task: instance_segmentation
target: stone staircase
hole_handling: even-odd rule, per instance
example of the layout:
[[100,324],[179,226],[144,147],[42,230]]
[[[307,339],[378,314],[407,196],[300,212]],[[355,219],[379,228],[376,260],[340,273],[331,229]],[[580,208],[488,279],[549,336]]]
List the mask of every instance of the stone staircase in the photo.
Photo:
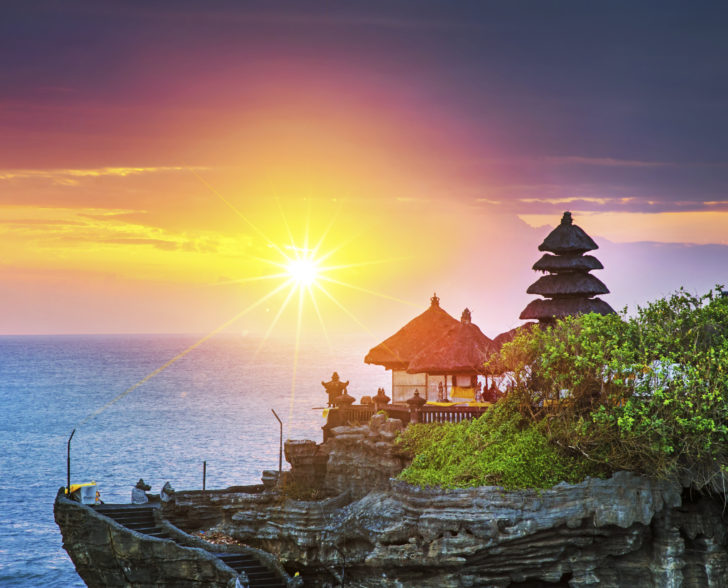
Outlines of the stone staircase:
[[[172,539],[156,522],[154,516],[155,507],[148,505],[129,505],[125,504],[115,505],[97,505],[93,507],[96,512],[112,519],[124,527],[149,536],[165,539]],[[249,588],[285,588],[286,583],[268,568],[263,565],[253,555],[241,553],[220,553],[211,551],[210,553],[218,558],[224,563],[238,573],[245,572],[249,580]]]
[[171,538],[157,524],[154,517],[154,507],[146,505],[124,505],[97,505],[93,507],[96,512],[112,519],[123,526],[131,530],[154,537],[161,538]]

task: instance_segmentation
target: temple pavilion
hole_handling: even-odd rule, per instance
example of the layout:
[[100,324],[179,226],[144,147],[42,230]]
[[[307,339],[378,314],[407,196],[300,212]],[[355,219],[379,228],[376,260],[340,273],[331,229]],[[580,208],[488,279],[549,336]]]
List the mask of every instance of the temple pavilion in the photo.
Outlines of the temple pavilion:
[[520,313],[520,319],[536,319],[542,323],[548,323],[565,316],[590,313],[607,314],[615,313],[610,305],[595,296],[610,293],[603,282],[588,272],[592,270],[603,269],[601,262],[593,256],[584,254],[599,247],[579,226],[573,224],[571,213],[567,211],[563,215],[561,222],[546,238],[538,249],[547,252],[534,265],[532,269],[546,273],[527,289],[527,293],[540,295],[545,298],[534,300]]
[[444,335],[430,343],[412,359],[407,370],[408,373],[425,373],[431,375],[451,376],[451,396],[473,398],[477,382],[477,376],[485,373],[484,366],[486,360],[497,348],[493,341],[484,334],[477,325],[472,322],[470,310],[466,308],[463,312],[459,323],[447,331]]
[[438,296],[432,295],[429,308],[409,322],[393,335],[369,351],[364,360],[366,363],[384,366],[388,370],[392,370],[392,402],[404,402],[413,396],[416,389],[424,399],[437,399],[437,388],[440,383],[447,384],[446,375],[432,375],[425,372],[411,373],[407,372],[411,360],[427,346],[441,337],[461,323],[440,307]]

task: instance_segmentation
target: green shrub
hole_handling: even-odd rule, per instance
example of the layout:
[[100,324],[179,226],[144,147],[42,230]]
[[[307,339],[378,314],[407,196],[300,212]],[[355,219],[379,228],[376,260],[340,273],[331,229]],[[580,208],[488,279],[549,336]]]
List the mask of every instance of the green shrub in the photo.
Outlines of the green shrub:
[[688,474],[696,486],[723,485],[724,467],[728,459],[728,295],[720,287],[699,298],[682,290],[638,309],[635,317],[589,315],[570,317],[547,328],[535,328],[506,345],[490,364],[513,373],[516,383],[512,396],[521,414],[539,423],[548,439],[562,448],[569,448],[610,469],[627,469],[658,477],[671,477]]
[[456,424],[447,423],[434,425],[412,425],[403,432],[398,441],[401,447],[413,455],[413,463],[401,473],[399,478],[413,484],[448,488],[499,485],[507,489],[528,488],[548,488],[562,481],[579,482],[587,475],[601,473],[591,463],[578,456],[568,455],[550,443],[538,425],[524,419],[512,402],[505,400],[498,403],[481,418]]
[[484,366],[488,373],[510,372],[516,384],[506,398],[478,420],[454,424],[409,426],[400,439],[401,447],[414,455],[412,465],[399,477],[415,484],[454,487],[496,484],[509,488],[546,488],[560,481],[578,481],[585,476],[623,469],[654,476],[688,479],[699,489],[707,486],[723,493],[728,485],[728,293],[720,287],[700,297],[681,291],[637,309],[636,315],[628,318],[626,313],[603,316],[592,314],[566,318],[547,327],[538,326],[514,339]]

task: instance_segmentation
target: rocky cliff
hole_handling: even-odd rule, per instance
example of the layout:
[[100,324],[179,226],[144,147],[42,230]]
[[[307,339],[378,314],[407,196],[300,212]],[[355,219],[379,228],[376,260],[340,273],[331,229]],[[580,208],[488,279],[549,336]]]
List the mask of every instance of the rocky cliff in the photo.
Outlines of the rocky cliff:
[[249,495],[218,520],[227,534],[276,554],[290,571],[301,571],[308,585],[380,587],[399,586],[426,587],[469,586],[618,586],[663,587],[728,585],[728,552],[723,503],[702,495],[692,495],[674,483],[652,480],[622,471],[609,480],[589,479],[577,485],[562,484],[545,491],[506,491],[496,486],[454,490],[422,489],[391,479],[407,462],[391,442],[399,425],[376,417],[371,426],[338,427],[327,444],[288,442],[285,453],[292,465],[291,479],[308,482],[337,497],[310,501]]
[[92,588],[125,587],[133,586],[139,588],[181,587],[234,588],[239,575],[217,558],[203,549],[180,546],[172,540],[151,537],[130,530],[95,512],[92,508],[64,498],[61,489],[54,505],[55,519],[62,533],[64,547],[69,554],[78,573],[87,585]]

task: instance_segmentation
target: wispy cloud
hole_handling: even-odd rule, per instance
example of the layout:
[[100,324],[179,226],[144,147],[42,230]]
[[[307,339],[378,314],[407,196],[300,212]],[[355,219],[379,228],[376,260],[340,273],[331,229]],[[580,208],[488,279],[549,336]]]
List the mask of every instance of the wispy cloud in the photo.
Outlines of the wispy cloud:
[[119,166],[113,167],[108,167],[73,169],[75,168],[32,169],[0,169],[0,181],[39,179],[46,179],[60,185],[76,185],[80,179],[104,177],[124,177],[136,175],[205,170],[210,168],[198,166]]
[[573,164],[582,165],[616,167],[626,167],[647,168],[673,166],[677,164],[673,162],[632,160],[604,157],[565,156],[545,156],[540,160],[547,163],[569,165]]
[[27,243],[32,241],[36,247],[57,249],[58,247],[111,245],[130,246],[148,246],[165,251],[214,252],[218,250],[220,239],[213,235],[205,234],[194,235],[169,231],[158,227],[149,226],[139,222],[130,222],[122,218],[126,215],[143,213],[143,211],[123,209],[77,208],[62,208],[15,206],[0,207],[0,234],[7,239],[20,239]]
[[602,198],[596,197],[588,197],[576,196],[574,197],[552,198],[521,198],[517,200],[520,202],[527,203],[566,204],[576,202],[585,202],[598,204],[617,203],[615,202],[626,203],[632,200],[631,198],[610,198],[606,197]]

